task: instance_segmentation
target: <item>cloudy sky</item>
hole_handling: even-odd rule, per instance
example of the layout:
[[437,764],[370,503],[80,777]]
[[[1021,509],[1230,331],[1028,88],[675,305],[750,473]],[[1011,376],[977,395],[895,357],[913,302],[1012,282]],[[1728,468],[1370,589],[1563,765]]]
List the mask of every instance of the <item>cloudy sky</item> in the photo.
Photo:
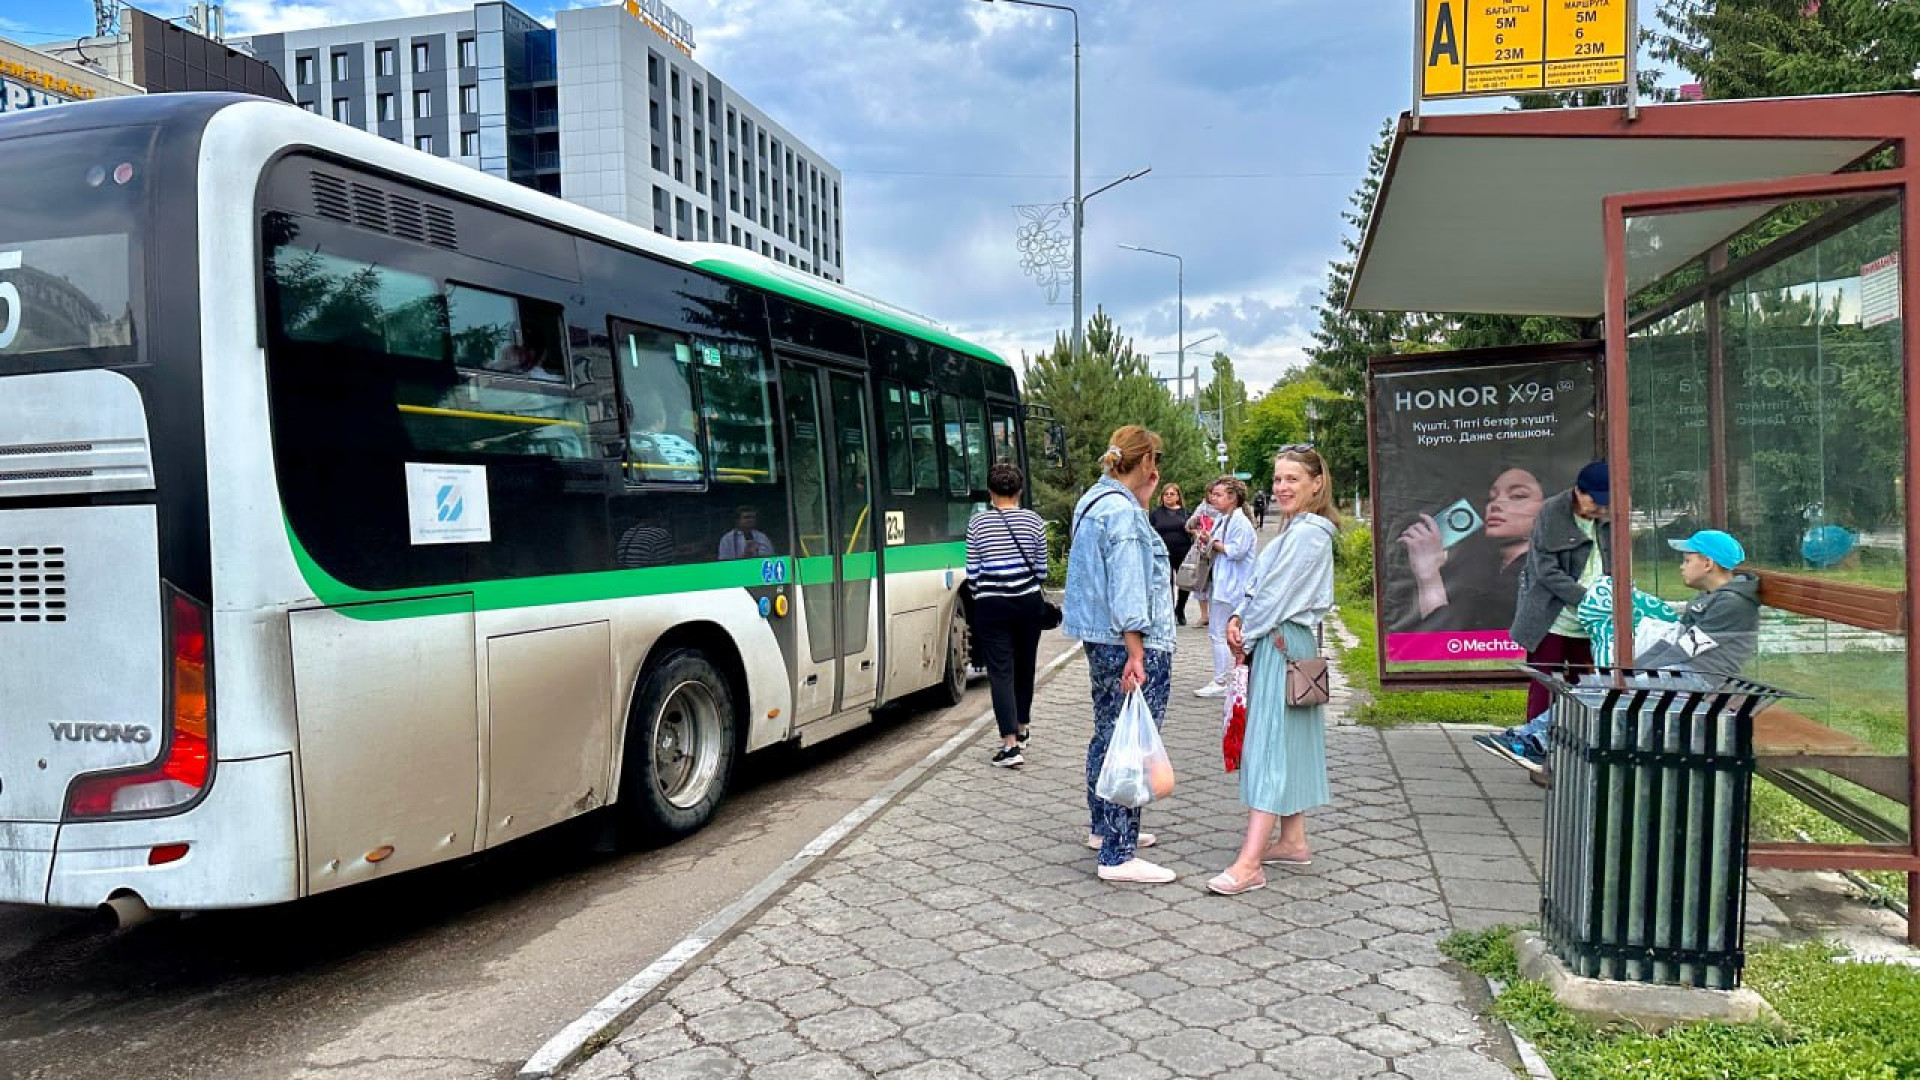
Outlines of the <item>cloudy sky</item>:
[[[1124,242],[1179,253],[1185,262],[1186,339],[1225,349],[1255,391],[1303,358],[1326,273],[1346,227],[1339,217],[1381,122],[1409,104],[1412,25],[1405,0],[1081,0],[1084,190],[1150,166],[1151,172],[1088,201],[1084,241],[1086,311],[1102,305],[1169,376],[1176,362],[1175,262],[1119,248]],[[846,284],[930,316],[1011,358],[1045,349],[1072,322],[1068,291],[1054,305],[1020,266],[1017,205],[1058,203],[1072,194],[1072,26],[1066,14],[974,0],[671,0],[695,31],[696,59],[843,170]],[[456,9],[458,0],[229,0],[230,36]],[[33,46],[91,31],[89,0],[7,0],[0,34]],[[550,23],[555,4],[534,0],[517,6]],[[185,0],[155,0],[147,10],[177,15]]]

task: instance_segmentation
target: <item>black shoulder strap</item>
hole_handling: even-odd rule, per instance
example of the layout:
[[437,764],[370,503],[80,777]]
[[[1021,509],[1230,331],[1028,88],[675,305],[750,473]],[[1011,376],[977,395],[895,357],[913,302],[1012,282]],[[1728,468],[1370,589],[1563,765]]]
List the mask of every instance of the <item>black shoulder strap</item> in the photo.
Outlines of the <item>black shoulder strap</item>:
[[1036,584],[1045,585],[1032,561],[1025,551],[1018,537],[1014,533],[1006,520],[1004,511],[994,506],[996,516],[1022,560]]
[[1107,497],[1119,495],[1123,492],[1109,490],[1102,493],[1089,502],[1080,512],[1070,533],[1070,538],[1077,535],[1078,525],[1083,522],[1085,517],[1098,502]]

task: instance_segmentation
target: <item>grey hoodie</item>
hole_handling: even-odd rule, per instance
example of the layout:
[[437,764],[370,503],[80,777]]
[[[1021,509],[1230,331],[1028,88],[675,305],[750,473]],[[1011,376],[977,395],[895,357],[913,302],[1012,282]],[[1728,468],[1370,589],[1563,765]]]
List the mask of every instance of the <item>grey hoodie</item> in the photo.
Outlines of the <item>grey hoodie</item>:
[[1639,667],[1682,667],[1705,674],[1725,676],[1738,675],[1756,650],[1760,607],[1758,578],[1751,574],[1737,573],[1731,581],[1719,588],[1702,593],[1689,602],[1679,620],[1681,626],[1696,629],[1712,641],[1713,646],[1690,656],[1673,643],[1663,643],[1635,661]]

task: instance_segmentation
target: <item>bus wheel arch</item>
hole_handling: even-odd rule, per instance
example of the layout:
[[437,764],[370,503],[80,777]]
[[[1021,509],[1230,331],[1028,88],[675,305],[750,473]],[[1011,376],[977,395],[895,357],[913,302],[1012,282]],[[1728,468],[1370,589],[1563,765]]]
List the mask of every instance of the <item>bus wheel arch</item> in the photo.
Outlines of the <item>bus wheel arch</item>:
[[744,666],[730,638],[718,627],[708,624],[676,628],[658,642],[640,668],[628,703],[616,810],[629,838],[644,843],[669,843],[697,831],[712,818],[726,794],[745,741],[744,709],[747,703]]
[[948,705],[957,705],[964,697],[967,688],[968,668],[971,663],[971,603],[963,588],[956,596],[948,622],[942,679],[935,687],[936,698]]

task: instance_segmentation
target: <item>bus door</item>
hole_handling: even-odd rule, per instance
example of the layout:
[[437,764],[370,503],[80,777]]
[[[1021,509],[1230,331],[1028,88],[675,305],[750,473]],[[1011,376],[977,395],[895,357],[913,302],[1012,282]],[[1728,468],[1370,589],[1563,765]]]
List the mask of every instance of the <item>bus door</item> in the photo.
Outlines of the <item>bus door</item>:
[[788,422],[793,537],[801,633],[795,661],[795,726],[872,703],[876,694],[878,596],[870,467],[872,460],[866,384],[862,376],[784,357],[782,384]]

